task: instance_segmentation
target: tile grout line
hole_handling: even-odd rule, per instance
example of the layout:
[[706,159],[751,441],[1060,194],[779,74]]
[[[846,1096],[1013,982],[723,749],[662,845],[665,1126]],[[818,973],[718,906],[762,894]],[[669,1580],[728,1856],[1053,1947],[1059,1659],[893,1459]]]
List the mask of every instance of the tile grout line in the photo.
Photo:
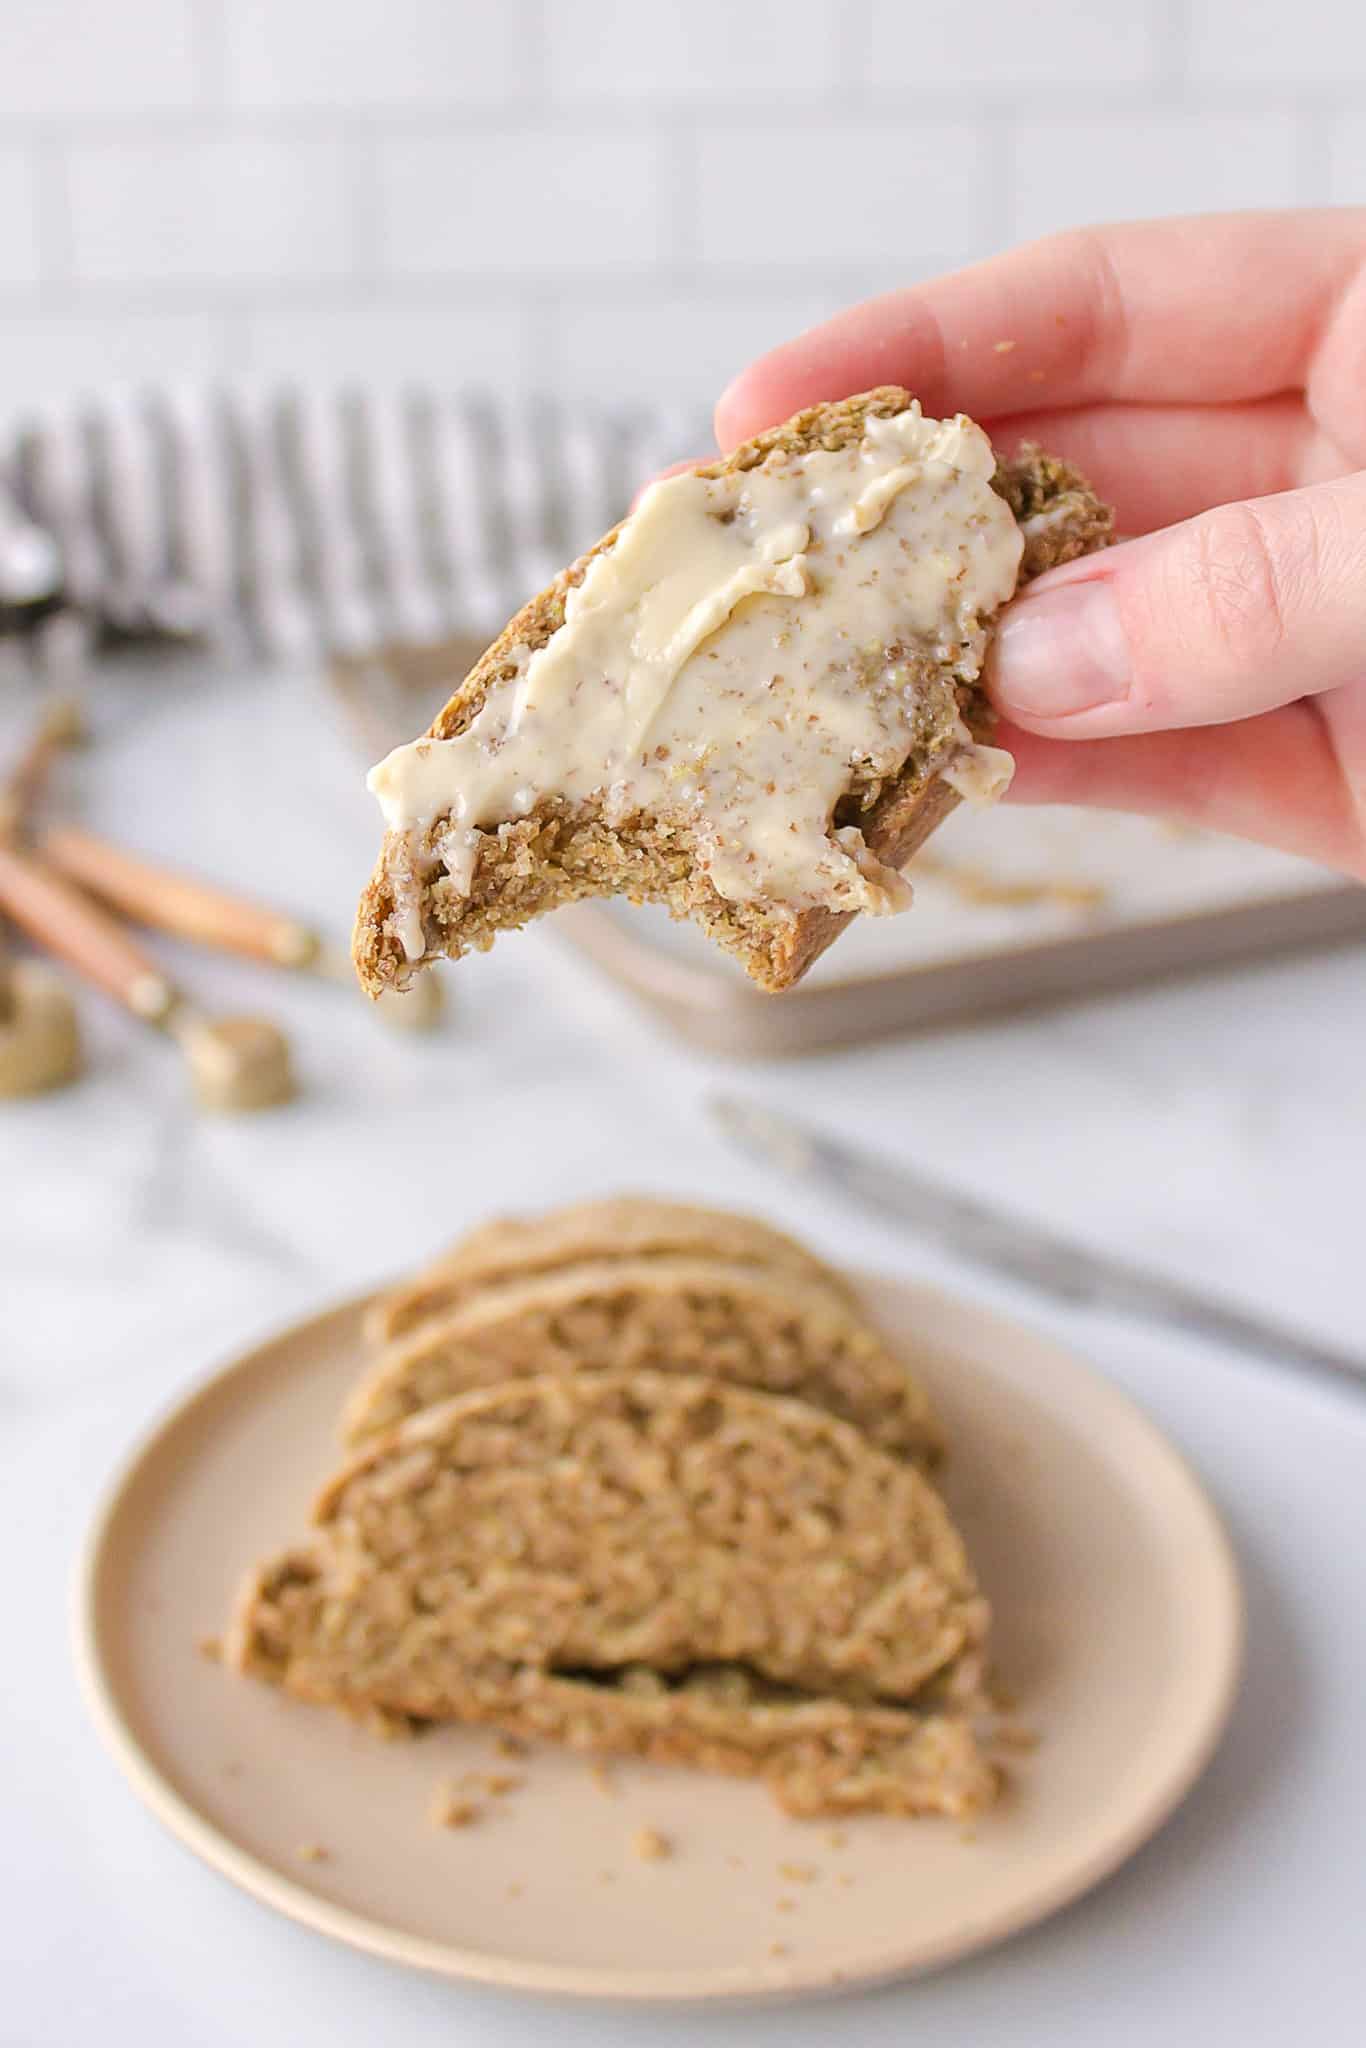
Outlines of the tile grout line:
[[871,0],[831,0],[835,15],[835,76],[840,106],[852,110],[857,109],[863,96],[864,63],[871,53],[872,43]]
[[[666,120],[680,120],[699,133],[776,133],[825,125],[844,138],[872,124],[892,129],[905,123],[905,100],[894,88],[877,87],[852,102],[807,96],[760,105],[722,99],[699,103],[673,94],[625,109],[608,96],[522,111],[511,122],[507,106],[459,99],[414,109],[397,105],[266,109],[220,105],[190,109],[154,109],[66,118],[61,125],[69,140],[86,149],[228,139],[306,142],[362,131],[384,140],[457,141],[464,135],[521,137],[549,132],[571,141],[600,137],[609,118],[614,134],[637,137],[655,133]],[[1197,94],[1184,87],[1174,95],[1202,114],[1248,117],[1286,110],[1321,114],[1360,112],[1361,90],[1341,83],[1279,85],[1273,81],[1231,85],[1201,80]],[[1031,119],[1062,123],[1119,115],[1159,117],[1173,103],[1157,89],[1180,83],[1174,76],[1141,84],[1062,88],[1030,92],[1024,105]],[[972,114],[936,113],[918,125],[944,132],[1021,113],[1020,95],[994,88],[977,93]],[[0,140],[20,144],[52,132],[53,117],[10,113],[0,118]]]
[[660,234],[657,269],[695,277],[701,265],[701,148],[699,134],[687,122],[675,121],[662,137],[657,168],[663,187],[659,196]]
[[1190,61],[1191,23],[1190,0],[1150,0],[1156,34],[1156,97],[1173,105],[1184,105],[1190,96]]
[[1337,121],[1324,119],[1301,108],[1296,116],[1296,198],[1301,205],[1322,205],[1328,203],[1332,184],[1332,157]]
[[384,237],[378,146],[373,135],[360,128],[347,127],[342,140],[349,242],[353,275],[379,288],[387,285],[383,259]]
[[1015,115],[1003,113],[983,124],[982,161],[979,183],[980,224],[987,246],[994,250],[1005,249],[1014,238],[1013,173],[1018,153],[1018,142]]
[[67,145],[55,127],[34,138],[32,159],[35,179],[35,222],[39,273],[38,298],[44,309],[50,310],[62,290],[76,278],[75,243]]
[[191,0],[190,37],[192,63],[201,107],[226,109],[229,101],[226,26],[223,10],[223,0]]
[[[548,37],[545,10],[546,0],[504,0],[511,20],[518,25],[520,47],[527,59],[518,97],[537,109],[544,109],[553,98],[548,67]],[[549,5],[557,4],[557,0],[549,0]]]

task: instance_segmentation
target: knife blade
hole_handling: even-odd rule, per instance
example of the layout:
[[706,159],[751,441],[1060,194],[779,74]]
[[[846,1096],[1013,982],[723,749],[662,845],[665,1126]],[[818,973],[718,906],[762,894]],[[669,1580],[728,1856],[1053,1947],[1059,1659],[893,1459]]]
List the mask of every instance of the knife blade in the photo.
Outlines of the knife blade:
[[1301,1332],[1281,1327],[1187,1284],[1076,1244],[1017,1215],[998,1210],[971,1195],[850,1144],[761,1104],[716,1095],[707,1108],[724,1133],[748,1153],[793,1175],[821,1182],[882,1217],[910,1225],[918,1234],[960,1258],[985,1266],[1070,1304],[1153,1320],[1175,1329],[1305,1371],[1366,1382],[1366,1359],[1343,1352]]

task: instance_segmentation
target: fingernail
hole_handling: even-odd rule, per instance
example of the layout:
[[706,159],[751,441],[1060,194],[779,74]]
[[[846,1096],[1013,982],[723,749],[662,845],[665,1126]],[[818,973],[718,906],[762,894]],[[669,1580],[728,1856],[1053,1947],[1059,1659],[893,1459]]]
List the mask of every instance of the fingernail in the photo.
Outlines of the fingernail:
[[1129,653],[1113,592],[1106,581],[1085,581],[1024,598],[1006,612],[991,650],[987,675],[994,698],[1005,711],[1036,719],[1062,718],[1123,698],[1132,678]]

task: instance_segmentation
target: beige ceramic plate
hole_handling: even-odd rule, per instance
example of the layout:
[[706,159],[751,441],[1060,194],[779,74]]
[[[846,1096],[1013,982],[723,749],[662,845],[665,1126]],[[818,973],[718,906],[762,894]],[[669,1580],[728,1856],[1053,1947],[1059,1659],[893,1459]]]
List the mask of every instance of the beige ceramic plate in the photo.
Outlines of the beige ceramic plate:
[[[424,1968],[538,1991],[648,1999],[743,1999],[887,1978],[939,1966],[1038,1920],[1096,1883],[1159,1826],[1209,1757],[1230,1705],[1238,1663],[1240,1608],[1235,1569],[1217,1518],[1184,1463],[1124,1397],[1043,1338],[936,1295],[879,1281],[867,1287],[874,1310],[913,1352],[929,1344],[956,1360],[927,1372],[955,1445],[948,1491],[998,1615],[999,1665],[1041,1743],[1020,1758],[1007,1803],[968,1831],[951,1823],[866,1820],[839,1829],[783,1818],[759,1786],[642,1765],[612,1766],[608,1787],[580,1759],[546,1752],[517,1767],[497,1756],[488,1732],[453,1730],[387,1743],[330,1712],[294,1704],[198,1655],[196,1640],[222,1630],[239,1577],[253,1560],[301,1533],[309,1496],[334,1457],[336,1414],[361,1364],[360,1305],[351,1304],[298,1327],[234,1363],[180,1405],[132,1458],[96,1523],[80,1587],[80,1660],[98,1722],[139,1794],[175,1834],[232,1880],[298,1920],[370,1951]],[[525,1775],[466,1829],[435,1828],[428,1813],[439,1780],[488,1770]],[[666,1860],[641,1861],[632,1838],[647,1826],[670,1839]]]

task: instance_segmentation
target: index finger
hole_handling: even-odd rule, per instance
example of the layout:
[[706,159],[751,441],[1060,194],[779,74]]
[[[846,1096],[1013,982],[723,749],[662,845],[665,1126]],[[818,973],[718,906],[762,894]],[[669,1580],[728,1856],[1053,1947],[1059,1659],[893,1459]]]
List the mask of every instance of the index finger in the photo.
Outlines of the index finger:
[[1259,399],[1302,386],[1335,303],[1366,256],[1366,208],[1196,217],[1078,230],[1047,238],[956,273],[860,304],[759,359],[733,382],[716,407],[717,442],[725,449],[808,405],[891,382],[904,385],[934,414],[962,410],[981,418],[1108,400],[1216,403]]

